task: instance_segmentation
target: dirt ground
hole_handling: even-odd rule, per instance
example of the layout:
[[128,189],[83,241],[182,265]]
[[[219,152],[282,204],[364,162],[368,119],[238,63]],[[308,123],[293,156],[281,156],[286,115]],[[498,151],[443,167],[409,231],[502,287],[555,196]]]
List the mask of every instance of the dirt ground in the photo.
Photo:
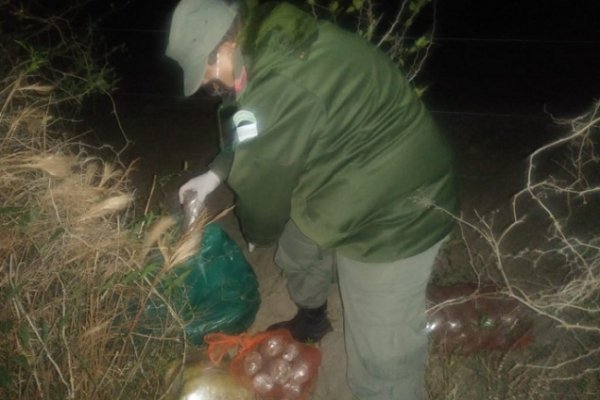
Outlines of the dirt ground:
[[[186,100],[163,97],[117,96],[118,115],[129,144],[120,157],[126,162],[137,159],[133,180],[137,190],[138,212],[142,212],[153,186],[149,205],[170,213],[180,212],[176,194],[179,186],[191,177],[203,172],[217,151],[214,110],[217,102],[207,98],[195,97]],[[541,142],[546,141],[553,132],[552,124],[542,118],[515,118],[461,115],[457,116],[442,116],[440,120],[457,152],[461,187],[461,203],[464,214],[487,215],[507,206],[509,198],[523,182],[525,156]],[[296,310],[287,295],[285,279],[273,262],[274,247],[260,248],[248,254],[234,217],[232,213],[219,222],[244,250],[259,279],[262,305],[249,332],[259,332],[274,322],[290,318]],[[320,345],[323,356],[317,387],[313,399],[349,400],[353,398],[345,382],[345,359],[341,305],[337,288],[332,286],[329,298],[329,314],[334,330],[323,339]],[[116,149],[121,149],[125,141],[108,109],[101,104],[96,106],[92,123],[97,139],[102,143],[110,143]],[[209,209],[215,212],[232,205],[232,194],[223,186],[209,198]],[[444,254],[451,254],[453,244],[459,252],[457,242],[450,241]],[[441,265],[448,264],[442,260]]]

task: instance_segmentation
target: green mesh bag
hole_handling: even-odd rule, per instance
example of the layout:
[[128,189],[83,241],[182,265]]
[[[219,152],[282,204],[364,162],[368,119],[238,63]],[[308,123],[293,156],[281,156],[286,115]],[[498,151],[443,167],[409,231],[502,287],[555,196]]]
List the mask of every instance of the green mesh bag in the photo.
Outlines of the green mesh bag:
[[[260,304],[257,277],[237,244],[217,224],[208,224],[205,228],[199,252],[186,262],[174,268],[161,282],[158,289],[166,297],[185,323],[185,330],[189,341],[195,344],[202,344],[204,335],[214,332],[237,334],[245,331],[254,320]],[[165,305],[150,301],[146,310],[147,323],[166,313]]]

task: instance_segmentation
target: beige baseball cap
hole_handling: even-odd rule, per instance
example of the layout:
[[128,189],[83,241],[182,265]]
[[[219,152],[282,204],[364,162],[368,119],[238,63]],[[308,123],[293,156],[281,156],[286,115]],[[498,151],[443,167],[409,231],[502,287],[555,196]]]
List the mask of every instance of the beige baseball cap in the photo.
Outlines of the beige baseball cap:
[[222,0],[182,0],[176,7],[172,18],[166,55],[176,61],[181,66],[184,76],[184,95],[189,96],[196,92],[200,86],[208,63],[208,56],[221,41],[230,27],[237,13],[237,3],[229,4]]

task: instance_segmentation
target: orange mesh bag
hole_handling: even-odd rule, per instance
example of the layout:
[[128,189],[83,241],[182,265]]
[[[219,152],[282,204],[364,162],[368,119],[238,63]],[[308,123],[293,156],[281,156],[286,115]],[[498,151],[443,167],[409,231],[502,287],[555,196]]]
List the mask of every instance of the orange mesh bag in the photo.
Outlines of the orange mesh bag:
[[230,372],[238,381],[255,392],[262,400],[277,400],[281,399],[308,400],[311,393],[315,387],[318,369],[321,361],[321,353],[317,347],[295,341],[288,330],[278,330],[256,334],[252,336],[245,334],[234,336],[217,333],[206,335],[204,339],[208,346],[208,355],[212,362],[218,365],[226,355],[232,352],[236,353],[229,365]]
[[[429,285],[427,291],[427,297],[433,311],[428,312],[427,330],[435,350],[447,354],[469,355],[481,351],[499,350],[504,352],[527,346],[533,341],[533,328],[531,319],[522,305],[516,300],[500,295],[497,288],[493,286],[489,286],[481,288],[474,284],[459,284],[450,286],[441,286]],[[450,304],[441,304],[448,300]]]

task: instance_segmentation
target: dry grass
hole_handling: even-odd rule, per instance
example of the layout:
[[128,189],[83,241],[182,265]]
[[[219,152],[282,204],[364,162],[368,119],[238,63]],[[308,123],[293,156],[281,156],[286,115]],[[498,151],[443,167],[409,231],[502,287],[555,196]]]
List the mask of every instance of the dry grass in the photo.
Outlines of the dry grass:
[[[161,398],[166,390],[162,375],[171,361],[185,358],[187,350],[182,321],[156,288],[161,276],[197,251],[204,224],[203,220],[177,242],[177,225],[168,218],[159,220],[149,229],[133,229],[131,210],[133,192],[127,183],[128,168],[117,163],[109,163],[95,156],[93,150],[79,143],[64,140],[58,124],[52,125],[56,86],[36,83],[36,79],[16,68],[2,83],[0,99],[0,298],[4,306],[0,312],[0,398],[23,399],[110,399],[129,398],[133,392],[140,398]],[[150,320],[145,316],[146,304],[151,301],[155,308],[159,303],[168,311]]]
[[[106,93],[113,78],[112,72],[94,53],[96,39],[92,28],[79,36],[67,22],[82,6],[71,2],[60,16],[35,16],[20,5],[0,0],[3,18],[0,24],[9,26],[0,39],[0,50],[4,57],[1,65],[0,98],[0,299],[4,305],[0,311],[0,398],[21,399],[109,399],[130,398],[133,392],[138,398],[162,398],[166,390],[162,377],[170,362],[185,359],[187,350],[183,323],[169,301],[157,289],[160,278],[197,249],[204,224],[203,219],[183,238],[177,241],[176,224],[161,219],[137,224],[132,213],[133,191],[128,185],[129,168],[116,161],[108,162],[98,157],[96,150],[74,140],[69,119],[89,93]],[[149,303],[154,307],[161,306],[166,312],[147,317]]]

